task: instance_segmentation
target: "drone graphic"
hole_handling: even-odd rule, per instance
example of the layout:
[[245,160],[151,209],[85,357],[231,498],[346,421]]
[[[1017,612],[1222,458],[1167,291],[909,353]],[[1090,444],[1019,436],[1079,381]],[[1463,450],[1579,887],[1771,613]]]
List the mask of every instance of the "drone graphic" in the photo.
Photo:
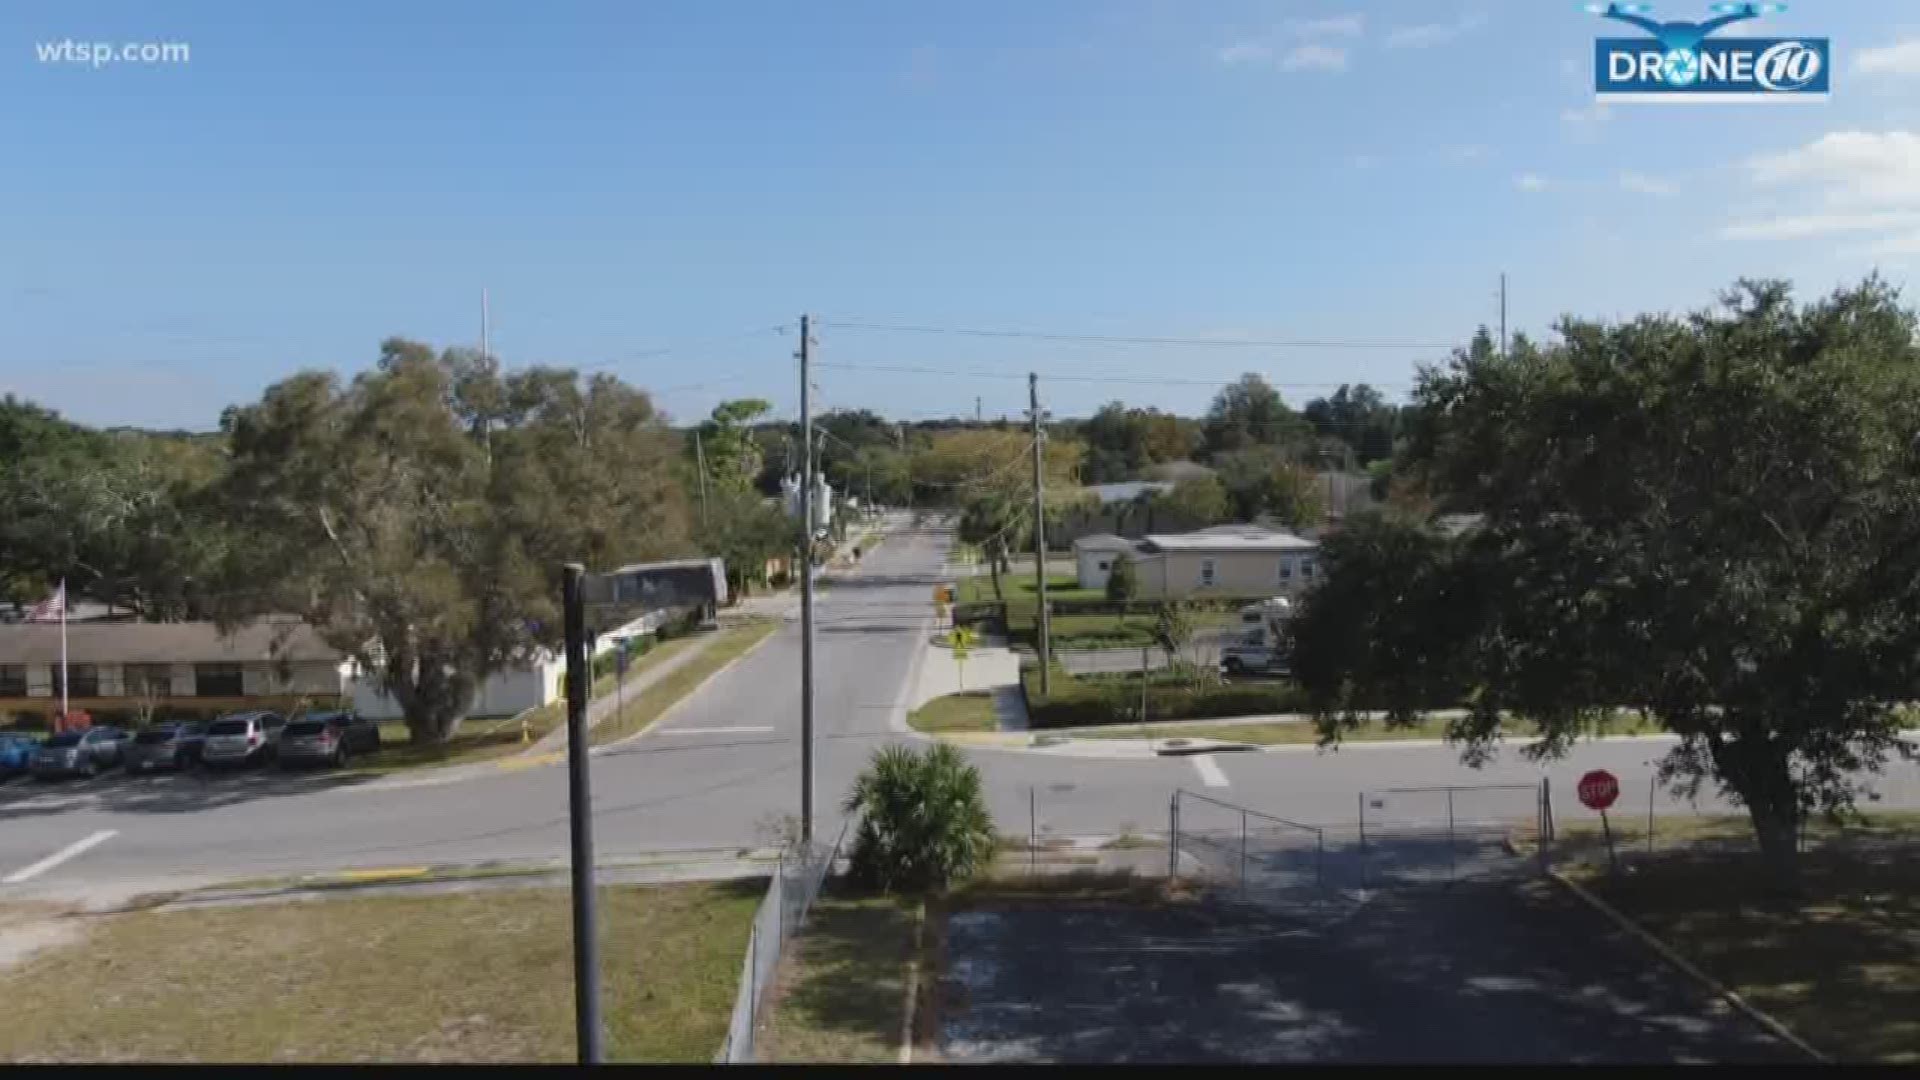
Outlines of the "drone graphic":
[[1693,52],[1706,37],[1725,25],[1786,11],[1784,3],[1715,3],[1709,8],[1716,16],[1698,23],[1683,21],[1661,22],[1648,16],[1652,9],[1651,4],[1610,2],[1605,4],[1592,3],[1585,6],[1585,10],[1602,17],[1628,23],[1654,36],[1668,52]]

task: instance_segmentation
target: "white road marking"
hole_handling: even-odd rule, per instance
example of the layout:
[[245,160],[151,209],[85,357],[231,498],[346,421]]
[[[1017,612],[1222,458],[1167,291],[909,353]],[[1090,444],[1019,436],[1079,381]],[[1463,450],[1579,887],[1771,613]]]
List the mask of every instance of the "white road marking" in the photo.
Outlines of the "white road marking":
[[1207,787],[1221,788],[1229,786],[1229,780],[1214,760],[1212,755],[1198,755],[1190,758]]
[[771,726],[721,726],[719,727],[696,727],[666,728],[661,730],[660,734],[760,734],[773,732],[775,728]]
[[0,879],[0,884],[11,885],[23,883],[80,855],[117,835],[117,830],[101,830],[56,852],[49,856]]

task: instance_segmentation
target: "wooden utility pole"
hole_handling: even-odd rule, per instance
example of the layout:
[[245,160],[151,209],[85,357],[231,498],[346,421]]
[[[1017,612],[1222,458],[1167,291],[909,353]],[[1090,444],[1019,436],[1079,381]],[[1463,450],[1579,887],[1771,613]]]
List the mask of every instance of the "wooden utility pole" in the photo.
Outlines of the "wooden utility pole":
[[802,493],[804,538],[801,549],[802,592],[801,735],[801,835],[803,845],[811,845],[814,833],[814,593],[813,552],[815,528],[815,488],[810,386],[810,317],[803,314],[800,319],[800,344],[799,348],[801,432],[803,443]]
[[1050,694],[1050,614],[1048,610],[1046,552],[1044,513],[1044,434],[1037,392],[1037,373],[1029,373],[1030,413],[1032,435],[1034,503],[1033,508],[1033,529],[1036,564],[1036,578],[1038,649],[1042,695]]
[[1503,272],[1500,276],[1499,303],[1500,354],[1503,359],[1508,355],[1507,298],[1507,275]]

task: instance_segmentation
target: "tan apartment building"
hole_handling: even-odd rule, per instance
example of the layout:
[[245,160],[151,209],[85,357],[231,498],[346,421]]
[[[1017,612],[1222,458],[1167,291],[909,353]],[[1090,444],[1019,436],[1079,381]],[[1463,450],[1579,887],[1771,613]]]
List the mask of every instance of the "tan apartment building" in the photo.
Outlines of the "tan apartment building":
[[1113,536],[1091,537],[1081,565],[1083,588],[1103,587],[1114,558],[1129,558],[1136,573],[1138,599],[1182,599],[1296,596],[1316,580],[1318,544],[1292,534],[1249,525],[1223,525],[1184,534],[1149,535],[1122,551]]

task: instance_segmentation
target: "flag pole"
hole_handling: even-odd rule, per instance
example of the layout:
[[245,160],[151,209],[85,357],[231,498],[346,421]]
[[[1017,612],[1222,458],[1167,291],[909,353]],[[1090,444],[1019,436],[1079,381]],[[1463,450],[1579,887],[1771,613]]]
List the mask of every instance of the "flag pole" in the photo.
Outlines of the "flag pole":
[[70,688],[68,664],[67,619],[67,601],[63,577],[60,583],[58,597],[60,606],[61,662],[61,703],[60,722],[56,730],[64,730],[68,721]]

